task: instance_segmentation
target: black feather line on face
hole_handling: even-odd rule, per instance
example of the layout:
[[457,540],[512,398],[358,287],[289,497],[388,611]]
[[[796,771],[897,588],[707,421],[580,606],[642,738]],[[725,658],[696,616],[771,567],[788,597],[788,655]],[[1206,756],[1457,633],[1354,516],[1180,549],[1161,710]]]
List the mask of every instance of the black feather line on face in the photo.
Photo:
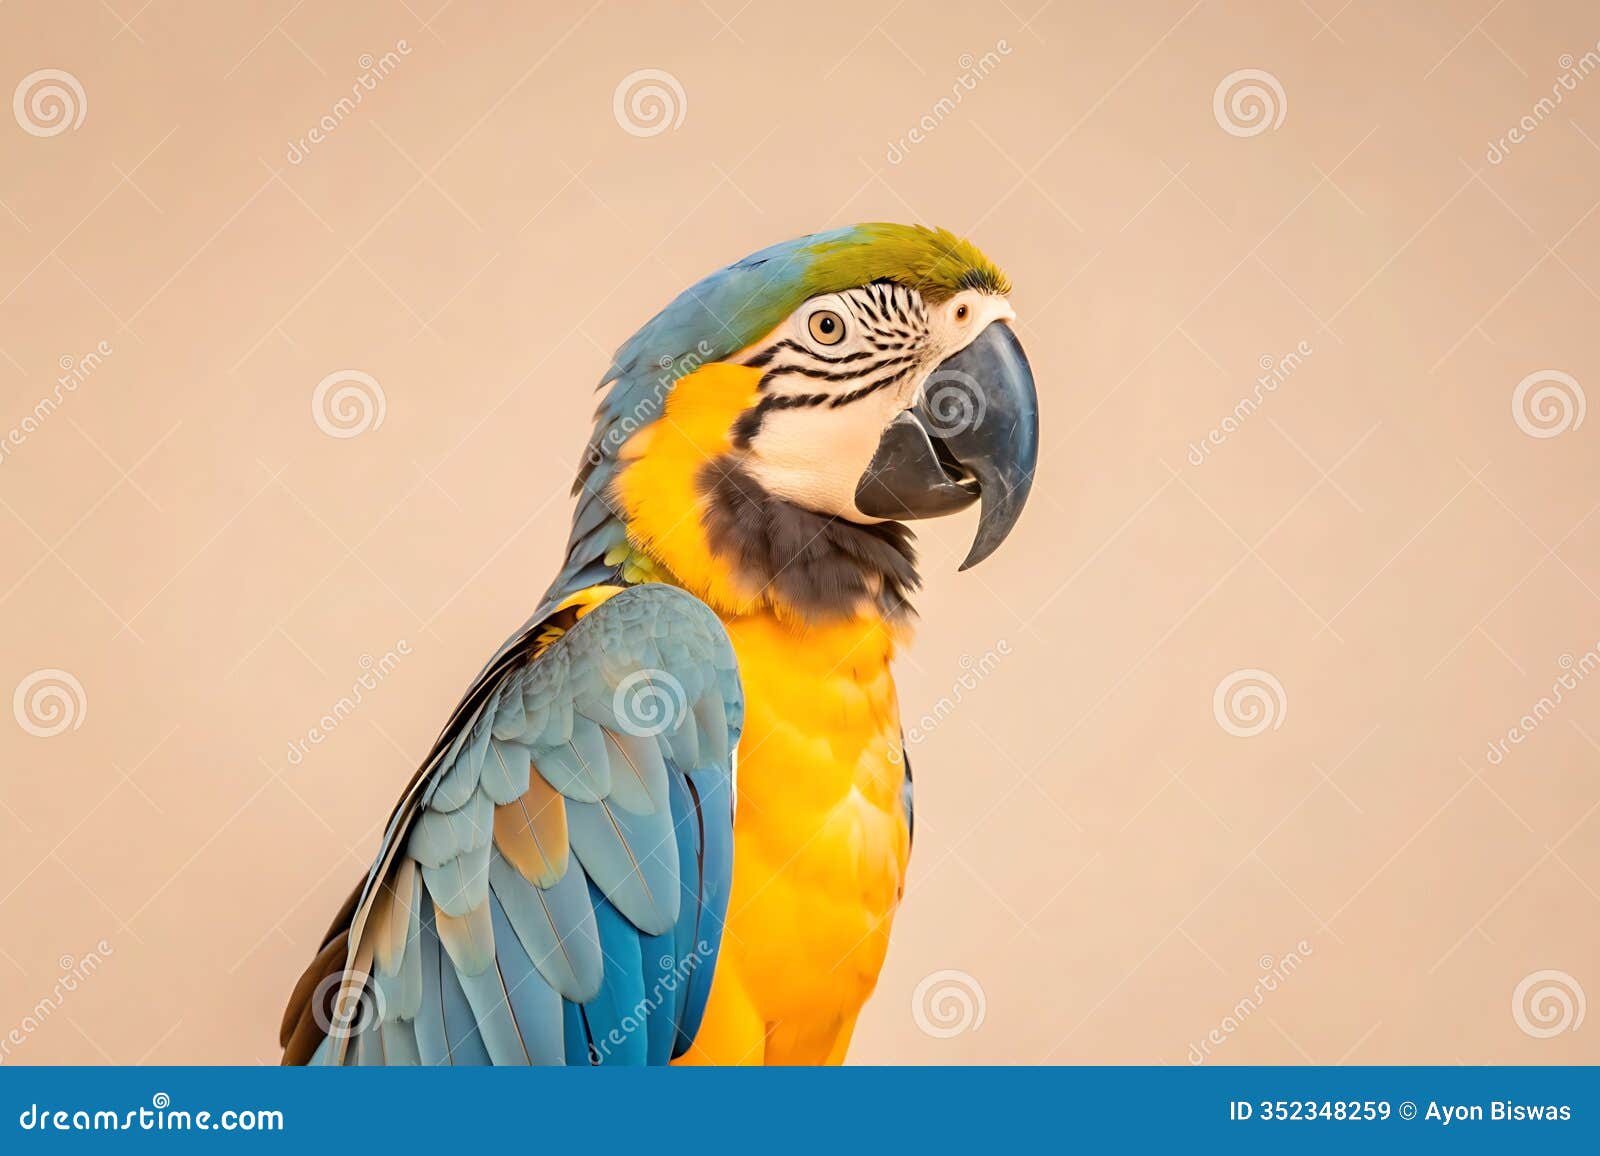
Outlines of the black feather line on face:
[[916,354],[908,352],[882,358],[871,366],[846,370],[828,370],[802,364],[780,366],[769,369],[758,384],[758,389],[765,389],[773,381],[789,375],[830,382],[851,381],[884,368],[903,365],[916,361]]
[[704,464],[697,483],[706,500],[704,523],[711,551],[736,569],[747,582],[772,591],[780,601],[796,609],[809,620],[822,621],[852,617],[868,602],[886,618],[897,621],[913,613],[908,597],[920,586],[911,531],[898,522],[865,525],[803,509],[772,495],[738,465],[723,459]]
[[904,366],[878,380],[870,382],[849,392],[831,397],[828,403],[831,408],[838,408],[861,400],[885,388],[902,382],[910,372],[912,366]]
[[[927,337],[927,311],[919,295],[893,282],[875,282],[844,295],[843,302],[863,330],[862,339],[871,347],[832,357],[787,337],[753,354],[744,364],[764,371],[756,387],[763,395],[757,405],[739,415],[730,434],[735,448],[748,449],[771,410],[827,406],[835,408],[851,404],[903,381],[920,360],[919,343]],[[767,392],[773,383],[789,377],[831,383],[857,383],[849,390],[836,394],[810,392],[779,396]],[[794,358],[783,364],[774,364],[782,353]]]
[[830,357],[807,348],[791,339],[784,339],[761,351],[747,360],[744,364],[751,367],[760,368],[767,366],[780,352],[790,352],[831,365],[848,364],[870,356],[870,351],[858,351],[836,357]]
[[[902,382],[911,371],[913,365],[904,365],[894,369],[883,377],[842,394],[811,393],[783,395],[767,394],[754,406],[740,414],[732,427],[731,439],[737,449],[748,449],[770,411],[781,409],[812,408],[826,405],[832,409],[857,402],[885,388]],[[889,366],[907,359],[892,359],[882,364]]]
[[757,405],[741,413],[732,427],[731,440],[735,447],[742,450],[747,449],[759,431],[767,413],[775,409],[808,408],[822,405],[830,401],[831,395],[818,393],[789,395],[768,395],[763,397]]

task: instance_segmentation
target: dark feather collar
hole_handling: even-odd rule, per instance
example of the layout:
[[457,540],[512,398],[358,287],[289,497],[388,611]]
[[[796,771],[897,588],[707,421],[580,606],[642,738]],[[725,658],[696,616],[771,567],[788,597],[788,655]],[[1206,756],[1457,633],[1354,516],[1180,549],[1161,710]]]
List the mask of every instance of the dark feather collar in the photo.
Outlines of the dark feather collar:
[[809,620],[836,620],[851,617],[867,602],[888,620],[900,621],[912,613],[908,597],[920,586],[911,532],[899,522],[866,525],[806,510],[769,493],[743,468],[724,459],[706,463],[697,481],[707,500],[704,521],[709,547],[748,581],[772,593]]

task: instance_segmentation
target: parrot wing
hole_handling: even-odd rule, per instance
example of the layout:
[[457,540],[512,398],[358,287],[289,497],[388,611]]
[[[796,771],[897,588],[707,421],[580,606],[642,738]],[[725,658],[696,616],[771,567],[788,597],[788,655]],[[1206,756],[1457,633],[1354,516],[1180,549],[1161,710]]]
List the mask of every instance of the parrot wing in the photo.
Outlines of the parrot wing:
[[531,621],[480,674],[397,807],[370,875],[336,918],[321,952],[296,987],[281,1030],[287,1064],[660,1064],[688,1049],[699,1027],[719,949],[731,881],[734,754],[744,714],[735,656],[721,624],[705,604],[674,586],[645,585],[587,590]]

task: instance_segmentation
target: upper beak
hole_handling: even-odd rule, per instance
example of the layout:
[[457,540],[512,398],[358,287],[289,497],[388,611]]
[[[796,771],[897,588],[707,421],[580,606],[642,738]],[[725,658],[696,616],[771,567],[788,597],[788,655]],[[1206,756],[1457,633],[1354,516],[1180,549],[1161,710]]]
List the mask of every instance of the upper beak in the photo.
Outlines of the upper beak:
[[989,556],[1009,534],[1020,517],[1032,484],[1038,456],[1038,405],[1034,381],[1028,362],[1010,325],[998,321],[990,324],[973,342],[943,362],[928,378],[918,403],[892,420],[856,490],[856,508],[872,518],[900,519],[942,516],[982,500],[977,536],[960,568],[964,571]]

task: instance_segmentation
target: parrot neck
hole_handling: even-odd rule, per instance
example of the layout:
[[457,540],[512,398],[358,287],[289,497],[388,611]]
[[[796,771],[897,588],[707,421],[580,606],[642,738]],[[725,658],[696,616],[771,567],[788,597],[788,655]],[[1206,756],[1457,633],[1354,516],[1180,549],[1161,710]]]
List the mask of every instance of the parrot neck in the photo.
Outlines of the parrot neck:
[[765,613],[792,628],[830,627],[863,619],[882,623],[894,635],[903,634],[912,615],[909,597],[919,584],[910,532],[898,523],[861,524],[808,511],[768,492],[743,468],[729,431],[758,398],[759,369],[715,362],[676,382],[662,417],[632,436],[619,452],[620,469],[612,486],[613,505],[626,529],[632,559],[622,566],[626,580],[667,580],[694,593],[725,618]]

